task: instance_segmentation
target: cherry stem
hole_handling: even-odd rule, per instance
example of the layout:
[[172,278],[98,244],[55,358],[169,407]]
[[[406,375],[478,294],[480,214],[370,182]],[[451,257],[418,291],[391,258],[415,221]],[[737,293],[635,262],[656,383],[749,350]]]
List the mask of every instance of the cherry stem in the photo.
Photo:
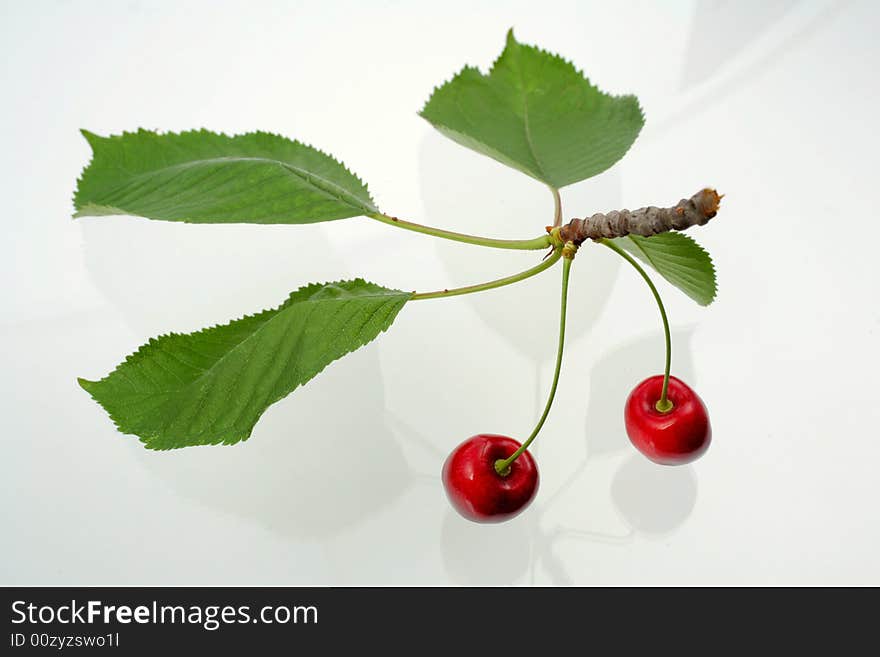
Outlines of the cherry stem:
[[380,213],[371,213],[368,217],[386,224],[412,231],[454,241],[494,248],[518,250],[540,250],[553,245],[550,235],[545,235],[529,240],[511,240],[490,238],[454,232],[410,222]]
[[554,373],[548,399],[543,412],[537,424],[529,437],[512,455],[505,459],[500,459],[495,462],[494,466],[497,473],[502,476],[507,476],[510,471],[510,466],[521,454],[525,452],[541,430],[547,418],[555,396],[560,375],[564,346],[568,288],[570,270],[573,258],[573,250],[563,261],[560,321],[557,353]]
[[655,404],[656,410],[662,413],[666,413],[672,410],[674,404],[667,398],[671,364],[671,340],[669,324],[665,308],[658,291],[646,272],[634,258],[612,241],[607,239],[602,239],[601,243],[617,253],[631,264],[639,273],[649,287],[657,303],[661,316],[664,330],[666,351],[665,369],[661,397]]
[[556,247],[547,258],[537,265],[531,268],[507,277],[469,286],[424,293],[414,293],[410,301],[443,298],[479,292],[504,286],[519,282],[536,275],[553,266],[562,256],[562,247]]

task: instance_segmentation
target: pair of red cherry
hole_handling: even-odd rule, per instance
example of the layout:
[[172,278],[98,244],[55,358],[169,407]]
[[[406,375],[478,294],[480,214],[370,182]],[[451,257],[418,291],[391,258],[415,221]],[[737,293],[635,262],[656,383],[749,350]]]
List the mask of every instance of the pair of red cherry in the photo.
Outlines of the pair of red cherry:
[[[537,467],[530,453],[525,451],[509,465],[505,474],[498,474],[496,464],[512,455],[520,446],[519,442],[509,437],[489,434],[479,434],[464,441],[449,455],[443,467],[442,478],[447,495],[454,508],[465,518],[477,522],[499,522],[512,518],[526,508],[536,495],[539,480]],[[660,399],[664,377],[658,374],[643,381],[628,396],[624,414],[626,430],[633,445],[652,461],[665,465],[679,465],[693,461],[705,452],[711,440],[711,429],[706,408],[699,396],[687,385],[675,377],[669,377],[667,397],[672,407],[664,412],[656,408]]]

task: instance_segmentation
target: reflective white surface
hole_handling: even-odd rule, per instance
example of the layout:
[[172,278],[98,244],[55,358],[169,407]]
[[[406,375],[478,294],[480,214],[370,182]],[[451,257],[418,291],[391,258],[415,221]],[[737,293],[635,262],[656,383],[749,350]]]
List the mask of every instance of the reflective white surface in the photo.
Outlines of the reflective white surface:
[[[3,3],[0,24],[3,238],[0,242],[3,448],[0,458],[0,584],[880,584],[878,329],[876,187],[879,5],[871,2],[481,3],[247,3],[59,2]],[[360,218],[313,226],[191,226],[119,217],[70,220],[72,189],[91,153],[78,128],[106,134],[139,127],[168,130],[202,127],[232,133],[263,129],[302,139],[338,156],[368,182],[380,207],[401,217],[464,231],[514,238],[537,236],[552,216],[552,199],[539,183],[447,141],[415,114],[434,86],[468,63],[488,67],[512,24],[518,37],[569,57],[606,91],[639,95],[648,123],[632,150],[612,171],[562,191],[566,218],[614,208],[671,203],[709,184],[726,193],[718,219],[693,234],[712,253],[719,273],[719,300],[702,309],[662,282],[674,333],[673,372],[696,387],[710,410],[715,440],[703,459],[682,469],[654,466],[635,453],[622,430],[622,405],[631,386],[663,368],[662,336],[656,310],[641,280],[606,249],[584,247],[573,269],[570,335],[557,402],[535,449],[543,486],[532,508],[505,526],[476,526],[456,517],[444,498],[438,474],[447,451],[474,432],[526,435],[543,406],[554,356],[559,269],[512,288],[462,298],[411,304],[380,340],[333,365],[264,415],[250,440],[237,446],[150,452],[116,431],[104,413],[76,384],[76,376],[100,377],[153,334],[194,329],[278,303],[301,284],[360,275],[389,287],[428,290],[476,282],[526,268],[537,255],[444,244]]]

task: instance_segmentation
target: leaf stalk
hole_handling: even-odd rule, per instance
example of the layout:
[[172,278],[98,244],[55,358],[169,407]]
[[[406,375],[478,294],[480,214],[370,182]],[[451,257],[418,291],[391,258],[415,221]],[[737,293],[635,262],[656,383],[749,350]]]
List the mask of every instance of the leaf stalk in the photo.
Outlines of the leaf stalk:
[[553,266],[562,256],[562,247],[555,247],[548,257],[536,266],[510,276],[470,286],[425,293],[414,293],[410,301],[452,297],[479,292],[504,286],[519,282],[536,275]]
[[454,241],[492,248],[515,250],[542,250],[552,245],[549,235],[543,235],[534,239],[520,240],[497,239],[460,233],[423,225],[407,221],[391,216],[379,213],[365,215],[377,221],[400,228],[432,236]]

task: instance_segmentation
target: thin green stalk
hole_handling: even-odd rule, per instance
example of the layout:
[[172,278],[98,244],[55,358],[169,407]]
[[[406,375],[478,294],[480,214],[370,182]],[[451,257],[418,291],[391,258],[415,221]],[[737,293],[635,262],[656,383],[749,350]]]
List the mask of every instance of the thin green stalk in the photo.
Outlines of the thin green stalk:
[[665,369],[661,397],[655,404],[657,410],[664,413],[670,411],[674,405],[667,398],[671,364],[671,338],[668,320],[664,305],[658,291],[646,272],[632,256],[608,239],[601,239],[603,244],[617,253],[631,264],[639,273],[649,287],[657,303],[661,316],[664,330],[666,349]]
[[380,213],[366,215],[368,217],[386,224],[404,229],[450,240],[476,245],[494,248],[518,250],[541,250],[552,245],[550,235],[545,235],[529,240],[509,240],[489,238],[448,231],[406,221]]
[[562,248],[558,246],[548,257],[536,266],[513,275],[499,279],[475,285],[426,293],[415,293],[410,300],[422,300],[449,297],[473,293],[500,287],[518,282],[531,277],[551,267],[561,258]]
[[555,368],[549,396],[543,412],[537,424],[528,438],[513,454],[506,459],[499,459],[495,464],[496,472],[505,477],[509,472],[510,465],[524,452],[525,452],[541,430],[549,414],[556,392],[560,374],[564,347],[569,276],[572,262],[572,257],[566,257],[563,262],[560,320],[558,343]]
[[558,189],[554,187],[550,187],[554,200],[554,220],[553,227],[560,227],[562,222],[562,211],[560,194]]

